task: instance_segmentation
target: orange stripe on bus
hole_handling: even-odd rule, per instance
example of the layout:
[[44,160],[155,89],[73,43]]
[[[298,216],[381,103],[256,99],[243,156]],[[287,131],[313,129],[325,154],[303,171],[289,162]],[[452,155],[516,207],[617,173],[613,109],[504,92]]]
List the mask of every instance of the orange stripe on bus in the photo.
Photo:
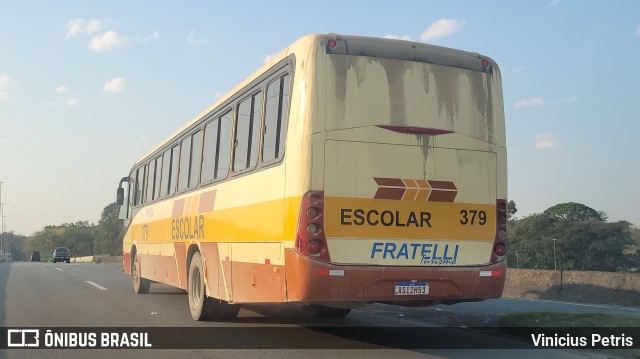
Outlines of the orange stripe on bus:
[[184,214],[184,207],[185,199],[175,200],[174,203],[172,213],[172,217],[176,217],[181,216]]
[[213,211],[216,195],[216,190],[214,190],[202,194],[200,195],[200,199],[198,207],[198,213],[201,213]]

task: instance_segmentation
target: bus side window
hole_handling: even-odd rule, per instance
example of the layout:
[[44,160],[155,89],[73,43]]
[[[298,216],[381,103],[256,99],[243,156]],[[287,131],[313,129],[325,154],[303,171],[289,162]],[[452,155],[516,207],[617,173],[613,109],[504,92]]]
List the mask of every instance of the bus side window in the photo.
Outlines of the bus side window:
[[164,152],[162,159],[162,169],[160,197],[165,197],[168,192],[168,183],[170,167],[170,162],[171,150],[169,149]]
[[165,197],[173,195],[175,193],[178,168],[178,163],[179,145],[176,145],[169,149],[165,150],[163,157],[162,170],[161,187],[160,197]]
[[126,186],[122,187],[123,191],[121,192],[123,193],[122,198],[122,205],[120,206],[119,215],[118,219],[129,219],[130,200],[130,196],[129,195],[131,186],[131,182],[127,182]]
[[225,178],[229,170],[229,164],[231,129],[231,111],[225,112],[225,114],[206,124],[204,131],[204,135],[202,155],[202,160],[201,183],[207,183],[219,179]]
[[234,158],[233,172],[238,172],[253,167],[257,164],[259,136],[259,129],[261,118],[262,99],[260,91],[252,96],[242,101],[238,107],[238,111],[236,119],[236,124]]
[[167,195],[171,195],[175,194],[177,186],[178,172],[179,158],[180,150],[180,146],[177,144],[171,148],[171,155],[169,177]]
[[200,169],[200,165],[202,153],[202,131],[198,130],[197,132],[187,137],[182,141],[178,184],[178,192],[194,188],[198,183]]
[[206,124],[204,131],[204,142],[202,154],[202,160],[201,183],[207,183],[211,181],[215,178],[216,161],[217,155],[219,124],[219,120],[217,119]]
[[194,188],[198,185],[198,181],[200,176],[202,157],[202,142],[203,132],[199,130],[192,135],[191,148],[191,158],[189,179],[189,183],[188,188],[190,189]]
[[278,125],[279,133],[277,141],[277,153],[276,157],[280,158],[284,156],[285,148],[286,136],[288,124],[288,120],[290,99],[290,76],[286,75],[282,77],[281,89],[280,114]]
[[132,204],[133,206],[137,206],[139,199],[138,186],[139,176],[140,168],[136,169],[135,174],[134,180],[132,183],[133,187],[132,200]]
[[289,93],[289,75],[285,75],[269,84],[267,91],[266,101],[265,120],[262,161],[265,162],[271,162],[282,157],[284,153],[284,137],[286,130],[288,115]]
[[154,189],[155,185],[156,169],[156,162],[157,161],[153,160],[149,162],[149,167],[146,191],[146,198],[147,202],[150,202],[154,200]]
[[228,111],[227,113],[220,117],[220,129],[218,137],[218,148],[216,162],[216,171],[215,178],[219,179],[227,177],[230,168],[231,140],[232,112]]
[[156,168],[155,173],[156,171],[155,177],[154,190],[152,198],[153,200],[157,200],[159,198],[161,185],[160,183],[161,181],[162,159],[161,155],[155,159],[155,166]]
[[191,136],[187,136],[182,142],[181,144],[179,168],[178,185],[178,191],[180,192],[186,190],[189,186],[189,178],[191,150],[192,139]]
[[136,174],[134,194],[134,206],[137,206],[143,204],[144,198],[144,189],[146,169],[146,165],[141,167],[136,170]]

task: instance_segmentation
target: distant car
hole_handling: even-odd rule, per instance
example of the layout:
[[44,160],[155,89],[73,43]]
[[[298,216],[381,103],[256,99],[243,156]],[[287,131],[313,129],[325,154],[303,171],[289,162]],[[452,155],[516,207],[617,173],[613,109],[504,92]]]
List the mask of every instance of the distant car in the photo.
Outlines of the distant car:
[[69,263],[70,261],[70,253],[68,248],[64,247],[57,247],[54,252],[53,255],[53,263],[59,262],[63,262]]
[[40,252],[38,251],[33,251],[31,255],[30,260],[32,262],[40,262]]

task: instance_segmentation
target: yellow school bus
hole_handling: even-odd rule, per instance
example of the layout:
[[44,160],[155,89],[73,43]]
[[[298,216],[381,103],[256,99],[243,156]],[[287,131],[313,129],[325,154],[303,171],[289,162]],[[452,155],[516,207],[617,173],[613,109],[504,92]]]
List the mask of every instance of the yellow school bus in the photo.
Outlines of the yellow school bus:
[[135,163],[118,188],[118,202],[126,229],[123,240],[123,271],[132,276],[135,293],[146,293],[154,281],[187,290],[190,312],[194,320],[222,320],[237,317],[239,305],[250,303],[299,303],[310,316],[345,316],[353,308],[373,302],[421,306],[501,297],[506,275],[507,199],[506,136],[500,71],[494,60],[479,54],[401,40],[325,34],[305,36],[282,51],[267,64]]

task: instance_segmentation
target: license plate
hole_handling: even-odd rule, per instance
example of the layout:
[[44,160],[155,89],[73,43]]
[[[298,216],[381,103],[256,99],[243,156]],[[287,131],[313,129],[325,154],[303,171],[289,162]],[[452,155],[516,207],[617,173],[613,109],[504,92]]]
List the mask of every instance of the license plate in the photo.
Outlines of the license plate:
[[395,288],[394,295],[425,295],[429,293],[429,287],[428,283],[424,282],[395,282]]

